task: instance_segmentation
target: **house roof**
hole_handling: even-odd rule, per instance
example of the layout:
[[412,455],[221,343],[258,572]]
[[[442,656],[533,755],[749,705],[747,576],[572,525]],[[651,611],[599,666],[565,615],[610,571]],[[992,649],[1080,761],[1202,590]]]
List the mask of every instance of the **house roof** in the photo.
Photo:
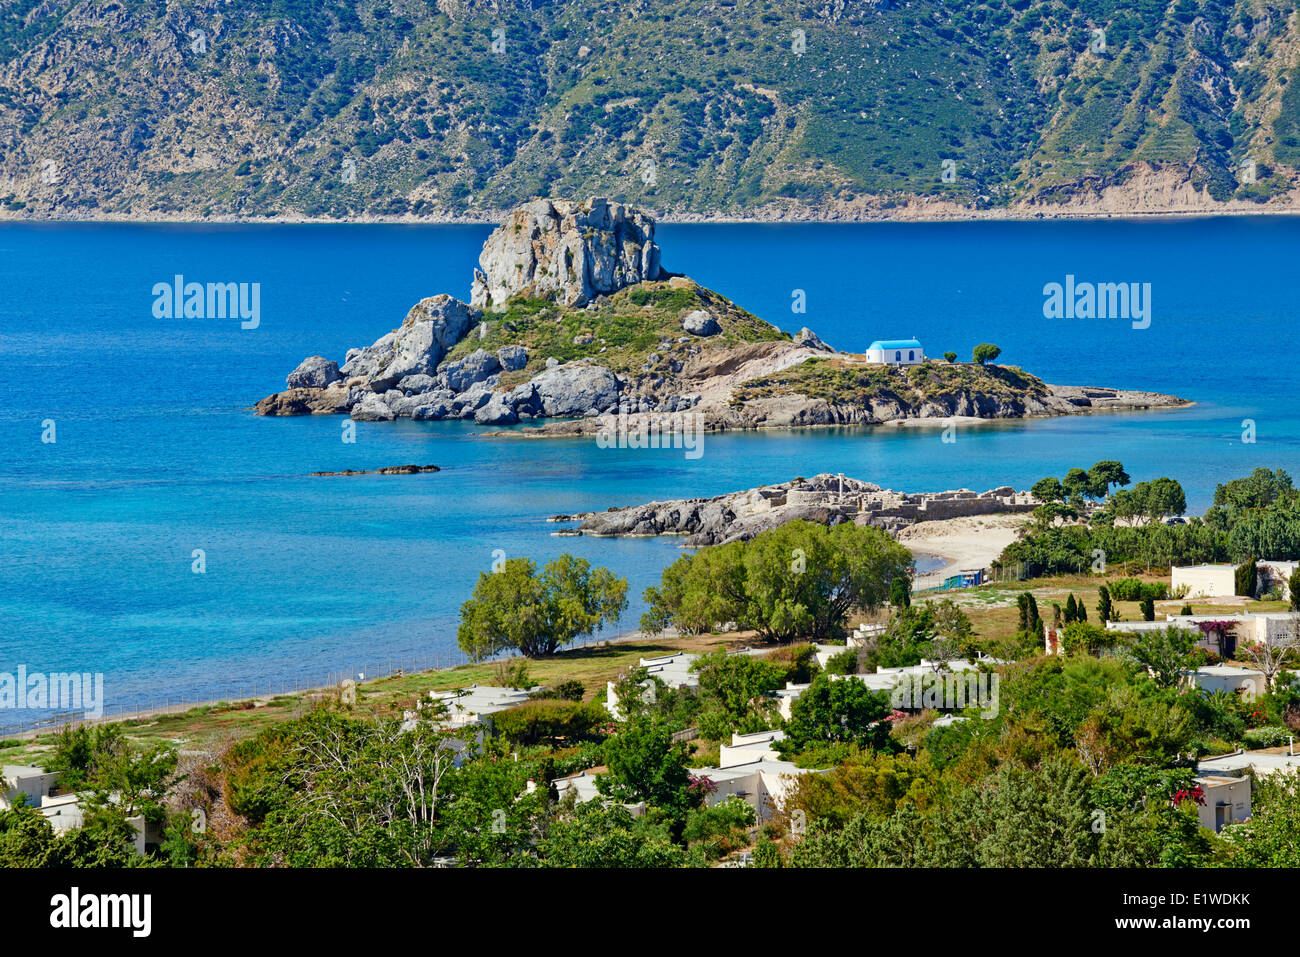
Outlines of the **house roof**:
[[914,338],[910,339],[888,340],[879,340],[872,342],[867,351],[878,349],[917,349],[921,348],[920,342]]

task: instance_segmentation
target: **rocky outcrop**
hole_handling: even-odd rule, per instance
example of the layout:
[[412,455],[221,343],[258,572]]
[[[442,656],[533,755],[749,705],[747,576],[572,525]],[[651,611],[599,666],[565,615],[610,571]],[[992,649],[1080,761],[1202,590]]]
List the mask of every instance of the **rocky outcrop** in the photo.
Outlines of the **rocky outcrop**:
[[339,471],[321,471],[309,473],[312,476],[348,476],[376,474],[381,475],[401,475],[439,472],[441,467],[434,465],[412,465],[384,467],[378,469],[356,470],[350,469]]
[[712,315],[707,310],[695,310],[685,316],[682,321],[683,330],[694,336],[704,337],[716,335],[721,332],[721,328]]
[[307,358],[292,372],[286,378],[286,383],[289,388],[308,388],[323,389],[342,379],[338,364],[319,355]]
[[611,293],[630,284],[660,278],[660,249],[654,241],[654,221],[643,212],[596,197],[584,203],[539,199],[513,211],[505,223],[493,232],[484,246],[472,284],[471,303],[480,309],[499,305],[520,292],[554,299],[566,306],[582,306],[597,295]]
[[796,345],[825,352],[835,352],[836,350],[823,341],[817,334],[807,327],[803,327],[794,335],[793,340]]
[[293,416],[317,414],[347,414],[351,403],[348,389],[340,382],[336,382],[329,388],[324,389],[297,387],[269,396],[259,401],[254,407],[258,414],[269,416]]
[[584,416],[590,413],[615,411],[618,405],[619,381],[609,370],[598,365],[582,363],[570,363],[548,369],[511,393],[511,403],[517,408],[522,408],[534,415],[550,417]]
[[346,377],[361,377],[367,379],[372,390],[379,391],[393,387],[405,377],[418,374],[432,375],[446,354],[478,320],[480,312],[445,293],[419,301],[409,312],[401,327],[387,334],[370,346],[349,351],[341,372]]
[[797,519],[832,525],[850,522],[883,528],[892,532],[919,522],[977,515],[1026,512],[1040,503],[1029,494],[1006,486],[978,494],[966,489],[934,493],[902,493],[882,488],[874,483],[823,473],[810,478],[707,498],[676,500],[597,512],[551,517],[550,522],[578,523],[578,533],[601,536],[637,536],[684,535],[686,546],[707,546],[752,538],[764,531]]
[[351,417],[358,421],[391,421],[396,418],[396,415],[380,396],[374,393],[367,393],[351,408]]

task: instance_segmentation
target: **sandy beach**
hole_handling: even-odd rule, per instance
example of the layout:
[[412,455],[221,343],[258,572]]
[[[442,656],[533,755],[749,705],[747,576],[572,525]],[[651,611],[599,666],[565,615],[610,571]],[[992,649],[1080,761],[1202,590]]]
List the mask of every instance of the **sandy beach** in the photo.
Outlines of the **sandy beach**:
[[1022,513],[964,517],[946,520],[922,522],[903,529],[897,539],[914,554],[932,555],[947,560],[948,564],[938,571],[918,576],[914,584],[917,590],[941,585],[945,578],[963,569],[987,567],[1009,543],[1015,540],[1020,529],[1032,519],[1030,515]]

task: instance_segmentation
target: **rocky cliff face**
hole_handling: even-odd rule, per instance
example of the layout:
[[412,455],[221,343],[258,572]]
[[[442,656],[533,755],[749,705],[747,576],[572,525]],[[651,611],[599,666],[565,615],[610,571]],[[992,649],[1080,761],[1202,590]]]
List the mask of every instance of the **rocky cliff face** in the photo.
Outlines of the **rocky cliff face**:
[[[497,315],[483,309],[502,308],[516,295],[552,301],[560,312],[589,305],[591,301],[661,275],[659,246],[654,242],[654,220],[638,210],[595,197],[585,203],[541,199],[515,210],[486,242],[473,281],[472,305],[444,293],[419,301],[398,327],[367,347],[349,349],[342,367],[320,355],[307,358],[286,378],[287,390],[260,400],[255,409],[263,415],[287,415],[349,413],[358,420],[473,418],[480,423],[509,424],[522,418],[583,416],[616,411],[626,382],[596,359],[608,346],[591,332],[575,337],[572,345],[587,353],[569,361],[535,355],[517,342],[450,356],[459,344],[481,338]],[[720,335],[723,327],[710,315],[696,335]],[[534,374],[518,381],[532,362]]]
[[611,293],[635,283],[660,278],[660,250],[654,240],[654,220],[631,207],[594,198],[586,203],[538,200],[513,211],[505,223],[493,232],[484,246],[472,285],[471,304],[482,309],[500,305],[519,293],[556,299],[565,306],[582,306],[597,295]]

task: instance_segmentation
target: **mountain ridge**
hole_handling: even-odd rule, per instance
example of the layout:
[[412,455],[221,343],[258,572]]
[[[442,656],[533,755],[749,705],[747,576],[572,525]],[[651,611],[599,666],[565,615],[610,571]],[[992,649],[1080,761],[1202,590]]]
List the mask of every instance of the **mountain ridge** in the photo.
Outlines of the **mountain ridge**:
[[141,0],[6,0],[0,4],[0,217],[10,219],[499,221],[507,211],[539,195],[602,195],[649,210],[662,221],[1030,217],[1300,210],[1300,18],[1293,0],[1249,2],[1084,0],[1072,9],[1055,0],[989,0],[951,9],[934,0],[804,3],[787,0],[669,0],[650,9],[638,0],[480,3],[475,0],[322,0],[204,0],[191,6],[158,8]]

